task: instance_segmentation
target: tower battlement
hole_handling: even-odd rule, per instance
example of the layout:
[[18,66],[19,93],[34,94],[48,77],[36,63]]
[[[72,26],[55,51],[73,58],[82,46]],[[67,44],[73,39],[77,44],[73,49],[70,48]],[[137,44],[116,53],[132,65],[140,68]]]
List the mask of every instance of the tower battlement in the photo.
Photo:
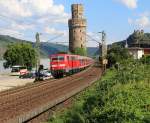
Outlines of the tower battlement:
[[84,10],[82,4],[72,4],[71,8],[72,12],[72,18],[82,18],[83,16],[83,12]]

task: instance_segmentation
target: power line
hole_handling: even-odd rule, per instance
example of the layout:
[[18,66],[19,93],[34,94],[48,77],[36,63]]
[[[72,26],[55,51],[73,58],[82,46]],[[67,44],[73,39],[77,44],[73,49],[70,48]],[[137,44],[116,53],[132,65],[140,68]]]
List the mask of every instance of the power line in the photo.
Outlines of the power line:
[[54,42],[57,43],[70,43],[68,42]]
[[58,35],[46,41],[47,42],[54,40],[63,36],[65,34],[61,34],[59,35]]
[[89,35],[87,33],[86,35],[87,37],[91,39],[91,41],[97,42],[98,44],[101,43]]

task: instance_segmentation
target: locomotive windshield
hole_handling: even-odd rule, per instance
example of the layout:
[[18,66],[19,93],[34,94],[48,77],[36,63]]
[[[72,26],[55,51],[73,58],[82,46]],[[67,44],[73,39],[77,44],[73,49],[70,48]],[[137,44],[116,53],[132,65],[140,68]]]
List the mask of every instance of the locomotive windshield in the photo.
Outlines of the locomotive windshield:
[[54,57],[53,56],[52,61],[64,61],[64,56],[60,56],[56,57]]

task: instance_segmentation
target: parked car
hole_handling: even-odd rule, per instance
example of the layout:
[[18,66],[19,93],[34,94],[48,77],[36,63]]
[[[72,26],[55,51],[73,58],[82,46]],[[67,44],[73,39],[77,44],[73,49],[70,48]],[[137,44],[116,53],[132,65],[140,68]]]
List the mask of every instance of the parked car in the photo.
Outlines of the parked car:
[[30,71],[30,72],[20,75],[22,74],[20,74],[19,78],[23,78],[21,79],[28,78],[32,78],[32,79],[36,77],[36,73],[34,71]]
[[51,77],[52,76],[50,71],[49,70],[45,70],[43,71],[44,77]]
[[52,78],[51,72],[49,70],[45,69],[44,70],[40,70],[40,72],[37,72],[36,75],[36,79],[37,81],[41,80],[45,80],[51,78]]

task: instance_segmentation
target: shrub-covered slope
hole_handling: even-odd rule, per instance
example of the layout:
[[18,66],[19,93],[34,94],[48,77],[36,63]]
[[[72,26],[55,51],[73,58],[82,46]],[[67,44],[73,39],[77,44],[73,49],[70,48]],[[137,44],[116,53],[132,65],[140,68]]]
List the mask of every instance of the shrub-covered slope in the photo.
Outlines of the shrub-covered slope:
[[150,121],[150,75],[149,77],[150,69],[150,65],[145,65],[140,62],[130,61],[126,60],[120,64],[119,69],[112,68],[108,70],[102,79],[98,81],[95,85],[82,93],[81,95],[77,97],[76,101],[72,108],[67,110],[61,114],[59,114],[50,118],[49,123],[104,123],[149,123]]

